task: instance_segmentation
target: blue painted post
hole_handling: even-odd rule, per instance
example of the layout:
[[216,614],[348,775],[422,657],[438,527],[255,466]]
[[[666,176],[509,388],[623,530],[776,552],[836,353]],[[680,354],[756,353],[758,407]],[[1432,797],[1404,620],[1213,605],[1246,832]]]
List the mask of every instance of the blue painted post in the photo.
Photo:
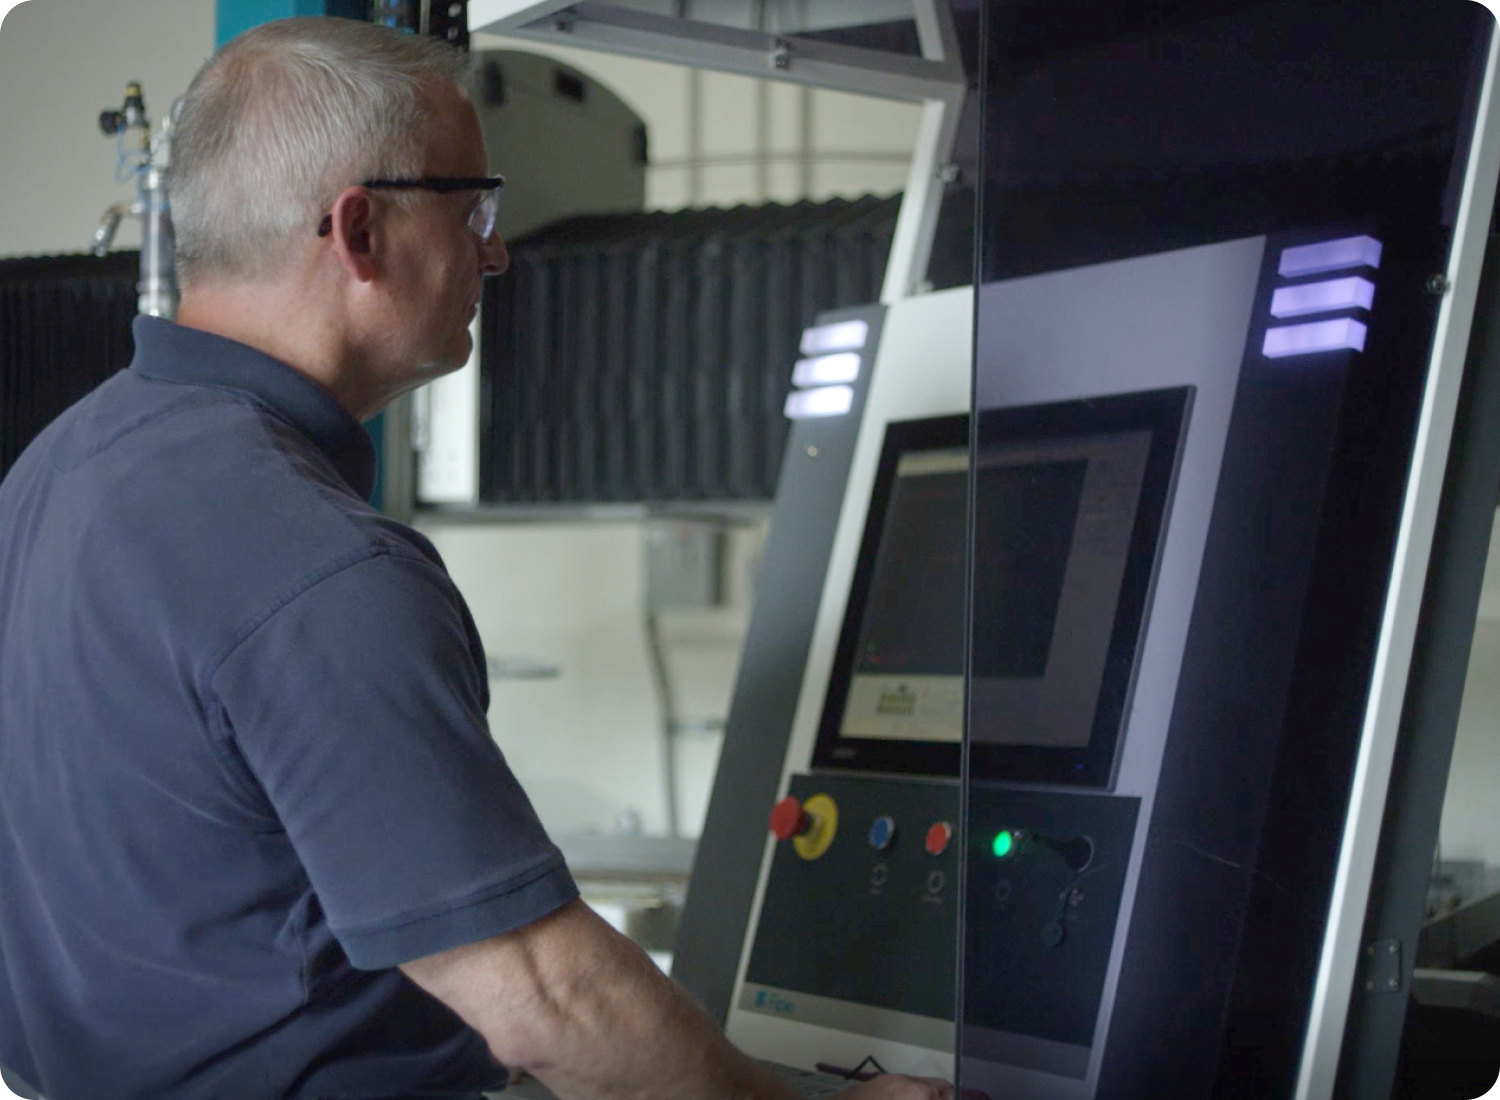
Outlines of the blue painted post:
[[216,47],[223,45],[240,32],[264,22],[296,16],[338,16],[363,20],[368,18],[368,0],[216,0]]

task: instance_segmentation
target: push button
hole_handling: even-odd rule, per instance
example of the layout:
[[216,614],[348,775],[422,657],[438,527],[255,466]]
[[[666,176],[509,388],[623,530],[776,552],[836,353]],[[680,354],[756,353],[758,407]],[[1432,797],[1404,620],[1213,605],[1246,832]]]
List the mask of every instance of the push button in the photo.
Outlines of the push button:
[[829,795],[819,793],[801,803],[793,795],[783,799],[774,806],[769,819],[770,830],[780,841],[791,840],[795,851],[802,859],[811,861],[820,858],[830,847],[837,834],[838,816],[837,805]]
[[938,822],[931,826],[926,835],[925,842],[925,849],[931,855],[936,856],[940,855],[947,849],[952,837],[952,826],[946,822]]
[[879,851],[885,850],[891,847],[896,835],[896,823],[890,815],[882,815],[874,820],[870,827],[868,835],[868,841],[871,847]]
[[786,841],[807,831],[811,821],[797,798],[789,796],[776,803],[770,815],[769,828],[779,841]]

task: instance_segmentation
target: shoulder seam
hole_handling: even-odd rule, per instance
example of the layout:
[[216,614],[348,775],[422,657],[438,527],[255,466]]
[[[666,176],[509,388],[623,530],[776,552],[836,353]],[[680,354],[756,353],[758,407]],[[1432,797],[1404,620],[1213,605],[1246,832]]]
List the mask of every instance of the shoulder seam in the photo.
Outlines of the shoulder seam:
[[230,656],[262,626],[286,606],[327,579],[361,562],[389,554],[391,548],[378,544],[361,547],[335,558],[300,578],[271,601],[264,609],[247,619],[231,636],[223,650],[211,659],[205,674],[205,682],[210,683]]
[[150,423],[192,411],[204,405],[211,403],[207,395],[188,395],[182,400],[164,408],[152,410],[122,426],[105,438],[97,441],[79,456],[78,461],[70,466],[62,466],[52,457],[52,466],[61,471],[73,470]]
[[420,554],[402,552],[405,548],[387,543],[375,543],[340,555],[302,577],[276,597],[262,610],[249,618],[232,635],[222,651],[211,659],[205,672],[204,686],[210,685],[224,663],[265,624],[287,606],[325,581],[355,566],[378,557],[388,557],[424,567],[440,574],[435,565]]

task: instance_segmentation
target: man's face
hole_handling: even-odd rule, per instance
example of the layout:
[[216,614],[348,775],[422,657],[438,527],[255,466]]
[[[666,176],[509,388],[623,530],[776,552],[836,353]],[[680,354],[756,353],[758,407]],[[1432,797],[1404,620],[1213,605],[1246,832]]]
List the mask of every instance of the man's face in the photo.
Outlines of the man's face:
[[[392,316],[390,352],[412,386],[464,366],[473,348],[469,327],[477,311],[483,276],[502,272],[509,261],[502,243],[494,236],[481,243],[467,226],[468,216],[480,197],[477,192],[440,193],[416,191],[411,211],[388,210],[391,237],[389,294]],[[482,135],[473,106],[452,88],[443,88],[429,94],[433,110],[426,157],[421,174],[426,177],[485,176],[488,170]]]

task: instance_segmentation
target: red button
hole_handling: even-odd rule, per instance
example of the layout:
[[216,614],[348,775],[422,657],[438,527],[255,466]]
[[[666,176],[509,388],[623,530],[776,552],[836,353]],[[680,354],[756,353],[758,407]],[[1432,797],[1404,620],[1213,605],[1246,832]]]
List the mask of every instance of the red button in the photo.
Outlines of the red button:
[[770,815],[769,828],[778,840],[785,841],[806,831],[810,824],[810,820],[797,798],[789,796],[776,803]]
[[952,837],[952,827],[946,822],[938,822],[929,829],[925,838],[925,848],[928,853],[934,856],[941,855],[946,849]]

